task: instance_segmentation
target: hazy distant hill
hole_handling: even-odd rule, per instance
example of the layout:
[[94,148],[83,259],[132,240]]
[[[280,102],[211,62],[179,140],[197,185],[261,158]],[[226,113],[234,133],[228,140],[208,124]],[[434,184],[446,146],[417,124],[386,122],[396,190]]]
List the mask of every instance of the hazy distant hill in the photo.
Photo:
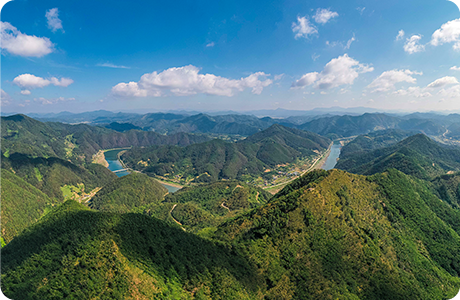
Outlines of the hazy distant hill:
[[297,158],[304,156],[315,155],[315,151],[325,150],[330,141],[313,133],[287,128],[280,125],[273,126],[242,141],[235,143],[226,142],[221,140],[214,140],[185,147],[163,146],[157,146],[145,148],[133,148],[122,155],[122,160],[132,168],[159,175],[170,174],[176,174],[184,178],[191,176],[198,182],[208,182],[220,179],[235,179],[245,175],[253,175],[262,173],[263,171],[276,165],[293,162]]
[[439,175],[445,174],[450,171],[460,171],[460,148],[454,147],[447,147],[437,143],[422,134],[418,134],[407,138],[392,146],[381,148],[366,152],[357,152],[348,154],[340,158],[335,168],[346,170],[353,173],[369,175],[382,172],[390,168],[395,168],[407,174],[411,175],[424,179],[429,179]]

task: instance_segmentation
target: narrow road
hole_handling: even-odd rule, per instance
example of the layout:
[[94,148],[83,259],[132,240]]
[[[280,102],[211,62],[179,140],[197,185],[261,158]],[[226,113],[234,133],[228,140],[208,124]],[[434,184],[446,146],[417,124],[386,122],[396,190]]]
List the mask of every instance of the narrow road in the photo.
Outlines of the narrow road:
[[228,210],[229,213],[230,211],[230,210],[226,205],[225,207],[224,202],[222,202],[221,207],[222,207]]
[[[175,208],[177,205],[178,204],[174,204],[171,210],[170,211],[170,215],[175,222],[181,226],[183,225],[172,216],[172,212]],[[183,227],[182,230],[183,228],[185,232],[185,230]]]

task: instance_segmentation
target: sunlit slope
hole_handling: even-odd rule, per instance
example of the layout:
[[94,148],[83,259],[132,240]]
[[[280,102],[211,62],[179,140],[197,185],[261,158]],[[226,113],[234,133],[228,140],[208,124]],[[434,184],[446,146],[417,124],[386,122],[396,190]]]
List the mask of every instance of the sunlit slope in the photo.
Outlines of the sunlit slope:
[[416,182],[396,170],[370,177],[354,175],[341,171],[328,171],[314,171],[304,176],[278,193],[270,203],[224,224],[217,229],[216,236],[222,240],[243,247],[244,251],[258,267],[259,271],[266,279],[269,297],[276,299],[444,299],[455,296],[460,286],[460,236],[433,212]]
[[154,179],[147,176],[148,175],[137,173],[132,173],[130,174],[116,179],[102,188],[90,201],[90,207],[98,210],[110,212],[118,212],[120,213],[129,212],[136,209],[141,209],[151,204],[158,203],[162,201],[167,191],[167,189]]
[[256,299],[261,283],[258,279],[256,271],[245,259],[229,248],[184,232],[180,229],[170,227],[162,221],[140,214],[118,214],[89,211],[76,202],[68,201],[57,210],[50,213],[40,222],[15,239],[2,250],[2,292],[11,299],[205,299]]
[[1,226],[2,230],[1,237],[7,243],[20,233],[39,219],[45,211],[45,208],[53,202],[48,196],[19,177],[9,171],[2,169],[1,172]]

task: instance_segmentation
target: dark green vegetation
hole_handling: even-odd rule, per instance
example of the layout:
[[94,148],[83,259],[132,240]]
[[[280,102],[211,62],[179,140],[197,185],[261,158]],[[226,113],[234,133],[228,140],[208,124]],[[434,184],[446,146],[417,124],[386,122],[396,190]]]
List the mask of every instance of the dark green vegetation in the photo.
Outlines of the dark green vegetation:
[[450,174],[442,175],[433,179],[431,182],[434,186],[435,192],[438,197],[448,203],[454,208],[458,209],[460,212],[460,173],[456,173],[454,174]]
[[144,174],[134,173],[129,174],[129,175],[115,179],[110,183],[104,186],[90,201],[90,207],[102,211],[123,213],[141,209],[149,204],[161,202],[168,190],[155,180]]
[[255,299],[261,284],[255,269],[246,259],[230,248],[185,232],[180,229],[169,226],[162,221],[140,214],[118,214],[89,211],[76,202],[68,201],[56,210],[48,214],[38,223],[8,244],[2,251],[1,260],[2,274],[1,281],[3,293],[13,299],[184,299]]
[[155,146],[147,148],[133,148],[122,155],[123,162],[133,169],[160,176],[169,175],[187,182],[191,180],[195,182],[209,182],[221,179],[240,179],[245,180],[245,175],[258,176],[268,168],[272,168],[279,164],[290,163],[301,157],[317,155],[314,151],[321,151],[327,148],[330,141],[313,133],[298,130],[278,125],[274,125],[269,128],[253,135],[244,140],[234,143],[216,140],[184,147],[166,146]]
[[12,171],[17,175],[46,194],[51,198],[61,200],[65,200],[60,187],[67,185],[76,186],[83,183],[85,187],[85,191],[88,192],[97,187],[101,187],[118,177],[106,168],[101,165],[95,164],[88,164],[86,168],[75,165],[70,162],[54,157],[45,158],[41,157],[32,158],[24,154],[14,153],[7,158],[2,156],[2,169],[6,169]]
[[45,194],[8,170],[2,169],[1,172],[1,187],[2,191],[1,196],[1,219],[2,237],[5,243],[9,243],[11,240],[25,229],[34,223],[41,217],[48,205],[52,204],[54,202]]
[[[267,283],[266,299],[449,299],[456,294],[460,285],[460,256],[460,236],[430,208],[430,204],[434,197],[424,186],[395,170],[369,177],[354,175],[337,170],[311,172],[279,192],[269,204],[227,222],[218,228],[216,236],[222,240],[242,249],[256,265]],[[447,210],[453,209],[436,199]]]
[[446,174],[447,172],[460,170],[460,149],[456,147],[447,147],[435,142],[423,134],[418,134],[405,139],[392,146],[377,149],[370,151],[364,151],[349,153],[345,156],[341,156],[335,168],[342,169],[352,173],[368,175],[382,172],[390,168],[395,168],[406,174],[414,176],[423,179],[431,179],[439,175]]
[[357,137],[349,143],[342,147],[340,155],[341,158],[346,158],[347,155],[351,153],[364,151],[368,151],[384,147],[390,146],[416,133],[394,129],[389,129],[387,130],[381,130],[370,133],[369,134],[361,135]]
[[43,123],[23,115],[13,115],[13,116],[1,118],[1,149],[6,157],[15,153],[19,153],[29,155],[35,157],[57,157],[71,161],[77,164],[83,164],[91,162],[92,156],[102,149],[120,148],[134,146],[169,145],[175,145],[184,146],[199,142],[203,142],[209,140],[207,137],[183,133],[179,133],[175,135],[167,136],[152,132],[133,130],[125,132],[119,132],[105,128],[92,126],[83,124],[75,125],[71,125],[60,123]]
[[[164,200],[164,205],[169,208],[175,205],[173,211],[166,211],[176,220],[181,223],[183,227],[196,232],[204,228],[216,226],[226,220],[249,210],[263,205],[268,202],[272,195],[263,190],[241,182],[235,181],[219,181],[219,182],[184,188],[172,194],[167,194]],[[165,213],[161,213],[157,208],[153,207],[149,214],[164,220],[171,221]]]
[[117,179],[105,186],[90,200],[89,207],[101,211],[123,213],[132,212],[143,213],[161,219],[174,226],[180,225],[188,231],[197,232],[206,228],[214,227],[226,220],[251,209],[267,203],[271,196],[268,192],[244,183],[236,181],[223,181],[184,188],[172,194],[167,194],[167,190],[155,180],[143,174],[134,173]]

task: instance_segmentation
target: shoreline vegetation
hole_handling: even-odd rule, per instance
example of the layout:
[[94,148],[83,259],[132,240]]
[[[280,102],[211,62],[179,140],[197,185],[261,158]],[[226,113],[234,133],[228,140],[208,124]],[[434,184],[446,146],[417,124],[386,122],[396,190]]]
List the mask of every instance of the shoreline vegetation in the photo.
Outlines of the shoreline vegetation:
[[92,159],[92,163],[94,163],[102,165],[107,168],[108,168],[109,164],[105,158],[104,152],[105,152],[104,150],[100,150],[95,154],[94,154]]

